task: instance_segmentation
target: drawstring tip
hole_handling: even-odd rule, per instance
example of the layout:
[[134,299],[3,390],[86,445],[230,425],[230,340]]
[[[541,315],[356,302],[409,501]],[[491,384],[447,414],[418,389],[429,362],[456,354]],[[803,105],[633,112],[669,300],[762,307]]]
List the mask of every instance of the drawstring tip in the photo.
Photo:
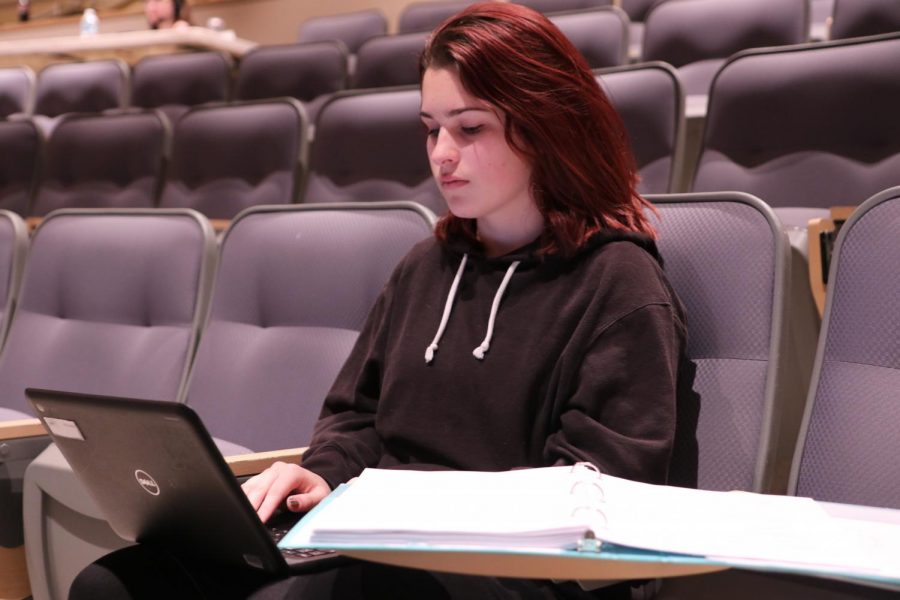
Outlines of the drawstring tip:
[[426,364],[430,364],[433,360],[434,356],[434,352],[437,348],[437,345],[433,344],[426,348],[425,355],[425,360]]
[[485,353],[489,348],[489,344],[483,343],[473,350],[473,354],[477,359],[482,360],[485,358]]

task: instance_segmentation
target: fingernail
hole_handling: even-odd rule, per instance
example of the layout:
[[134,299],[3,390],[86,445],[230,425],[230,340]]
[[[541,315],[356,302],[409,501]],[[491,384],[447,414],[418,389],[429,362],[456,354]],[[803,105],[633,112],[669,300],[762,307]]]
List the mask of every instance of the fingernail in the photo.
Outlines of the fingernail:
[[294,509],[299,508],[300,504],[298,500],[291,498],[287,500],[288,507]]

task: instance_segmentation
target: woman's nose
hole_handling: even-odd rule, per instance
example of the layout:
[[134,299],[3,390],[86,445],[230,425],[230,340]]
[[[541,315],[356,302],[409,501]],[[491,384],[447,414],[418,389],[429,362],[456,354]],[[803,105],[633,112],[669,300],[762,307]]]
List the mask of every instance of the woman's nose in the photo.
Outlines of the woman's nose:
[[458,150],[452,138],[445,129],[441,128],[438,133],[433,147],[431,153],[431,159],[435,164],[440,165],[445,163],[458,161],[459,155]]

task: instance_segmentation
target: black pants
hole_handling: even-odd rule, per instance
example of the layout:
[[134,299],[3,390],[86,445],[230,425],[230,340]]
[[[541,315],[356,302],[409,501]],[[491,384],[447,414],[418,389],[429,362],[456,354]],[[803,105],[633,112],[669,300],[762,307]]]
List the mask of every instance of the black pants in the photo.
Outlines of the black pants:
[[225,569],[208,564],[187,562],[165,552],[141,544],[111,553],[84,569],[75,580],[70,591],[69,600],[135,600],[164,599],[169,600],[222,599],[283,600],[434,599],[438,600],[465,599],[590,599],[618,600],[631,598],[629,584],[621,584],[588,593],[573,583],[554,584],[548,581],[445,574],[359,562],[318,573],[293,576],[278,579],[253,571],[237,569]]

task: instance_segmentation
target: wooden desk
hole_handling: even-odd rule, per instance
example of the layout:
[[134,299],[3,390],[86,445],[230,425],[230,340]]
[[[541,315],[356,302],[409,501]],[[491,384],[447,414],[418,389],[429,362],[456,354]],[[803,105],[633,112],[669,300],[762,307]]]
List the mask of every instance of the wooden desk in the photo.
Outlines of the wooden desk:
[[0,41],[0,66],[26,65],[38,70],[53,62],[120,58],[131,64],[148,55],[195,50],[216,50],[238,59],[256,46],[255,42],[236,38],[232,32],[219,32],[200,27],[186,27],[163,30],[147,30],[99,34],[90,37],[70,36],[18,40]]

